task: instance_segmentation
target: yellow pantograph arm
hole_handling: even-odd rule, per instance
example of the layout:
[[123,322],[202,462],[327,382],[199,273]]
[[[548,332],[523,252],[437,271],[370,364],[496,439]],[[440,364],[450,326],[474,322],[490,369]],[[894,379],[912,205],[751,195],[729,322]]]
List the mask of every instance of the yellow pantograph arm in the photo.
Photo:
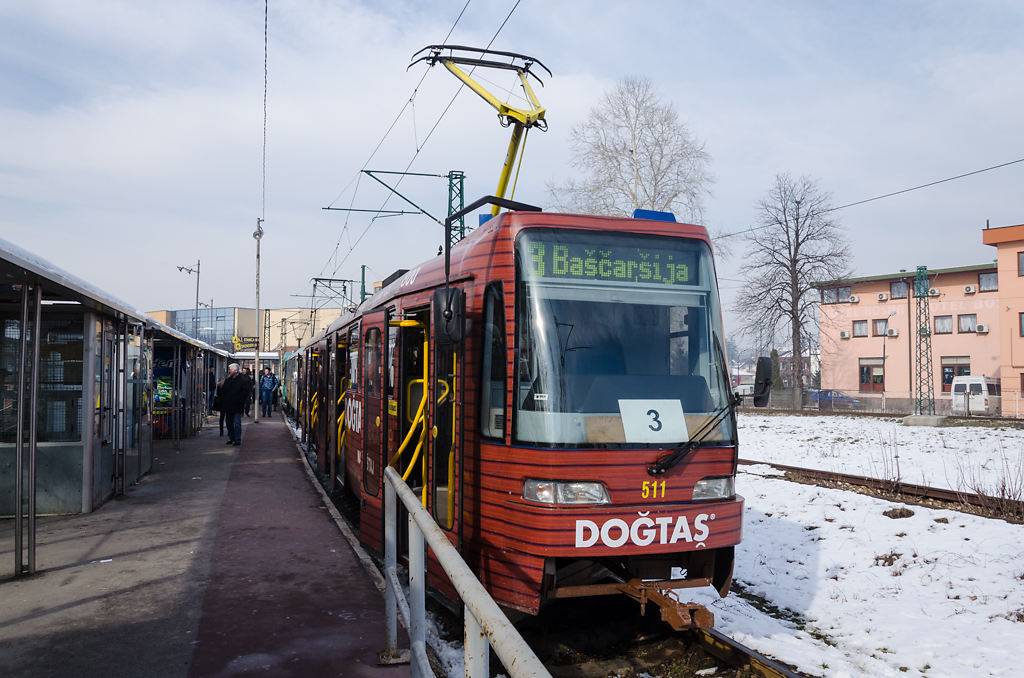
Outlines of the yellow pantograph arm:
[[529,110],[516,107],[503,103],[450,60],[441,58],[441,62],[456,77],[498,111],[499,115],[511,119],[529,128],[545,118],[546,109],[541,106],[528,82],[525,72],[517,69],[518,74],[533,108]]

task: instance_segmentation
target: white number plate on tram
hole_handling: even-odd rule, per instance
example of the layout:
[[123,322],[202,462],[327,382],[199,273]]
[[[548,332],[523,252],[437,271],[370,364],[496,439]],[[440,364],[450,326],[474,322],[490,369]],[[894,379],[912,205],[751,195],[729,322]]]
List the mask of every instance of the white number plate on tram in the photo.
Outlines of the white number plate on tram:
[[631,442],[660,443],[676,443],[688,440],[688,433],[682,408],[681,401],[666,399],[633,399],[627,400],[619,399],[618,403],[626,441]]

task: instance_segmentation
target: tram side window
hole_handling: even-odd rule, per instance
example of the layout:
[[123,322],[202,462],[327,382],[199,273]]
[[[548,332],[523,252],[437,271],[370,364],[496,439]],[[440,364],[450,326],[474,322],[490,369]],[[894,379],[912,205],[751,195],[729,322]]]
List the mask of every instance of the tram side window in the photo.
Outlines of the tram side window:
[[501,283],[493,283],[487,287],[484,300],[483,327],[483,358],[481,386],[481,429],[484,437],[503,439],[505,434],[505,416],[506,366],[507,360],[504,304]]
[[381,394],[381,379],[380,370],[381,348],[381,334],[378,328],[370,328],[366,334],[366,343],[364,353],[365,363],[364,367],[365,389],[365,396],[379,398]]
[[349,372],[348,387],[358,389],[358,373],[359,333],[358,326],[353,328],[349,331],[348,342],[348,355]]

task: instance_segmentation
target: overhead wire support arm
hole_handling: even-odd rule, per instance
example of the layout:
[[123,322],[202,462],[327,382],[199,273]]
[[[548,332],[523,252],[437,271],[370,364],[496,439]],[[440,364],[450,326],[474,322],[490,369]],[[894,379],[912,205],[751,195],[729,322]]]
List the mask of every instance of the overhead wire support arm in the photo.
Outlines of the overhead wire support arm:
[[[401,199],[416,208],[421,213],[428,217],[441,226],[445,223],[432,215],[420,206],[401,193],[395,188],[386,183],[374,174],[379,172],[375,170],[362,170],[362,172],[385,187]],[[415,176],[442,176],[444,175],[424,174],[412,174]],[[403,172],[380,172],[378,173],[397,174],[407,174]]]

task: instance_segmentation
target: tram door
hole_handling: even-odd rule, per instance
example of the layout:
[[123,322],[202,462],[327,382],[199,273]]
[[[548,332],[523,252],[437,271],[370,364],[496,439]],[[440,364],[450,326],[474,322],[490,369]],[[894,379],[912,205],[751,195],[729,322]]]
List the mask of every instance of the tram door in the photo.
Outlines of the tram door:
[[429,486],[431,497],[431,510],[438,525],[447,532],[457,549],[461,546],[460,498],[459,470],[462,460],[459,451],[461,440],[460,422],[463,384],[464,354],[462,337],[464,308],[464,298],[461,289],[453,287],[448,290],[438,290],[434,297],[431,351],[431,443],[429,447]]
[[433,371],[433,394],[431,401],[433,412],[431,463],[430,475],[434,518],[443,529],[458,532],[456,528],[458,481],[459,475],[457,471],[456,445],[459,438],[458,424],[459,420],[458,414],[461,395],[462,370],[460,345],[435,341],[432,353]]
[[386,454],[385,435],[387,428],[387,417],[385,407],[384,340],[387,335],[386,311],[381,311],[368,314],[364,317],[361,340],[362,344],[361,356],[362,364],[361,376],[363,380],[363,446],[364,450],[363,469],[363,490],[373,496],[379,496],[383,468],[388,461],[382,457]]

